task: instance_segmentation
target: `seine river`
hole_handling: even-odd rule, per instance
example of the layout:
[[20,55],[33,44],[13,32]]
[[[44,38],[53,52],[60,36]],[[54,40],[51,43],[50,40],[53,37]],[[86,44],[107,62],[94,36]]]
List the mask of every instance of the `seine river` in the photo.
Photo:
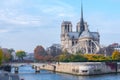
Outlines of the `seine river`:
[[[37,74],[35,72],[33,68],[32,70],[32,67],[28,65],[26,66],[19,67],[19,75],[21,79],[28,80],[120,80],[120,74],[109,74],[103,75],[89,76],[78,76],[66,74],[58,73],[54,73],[49,71],[43,70],[41,70],[41,72]],[[12,74],[14,70],[15,69],[12,69]]]

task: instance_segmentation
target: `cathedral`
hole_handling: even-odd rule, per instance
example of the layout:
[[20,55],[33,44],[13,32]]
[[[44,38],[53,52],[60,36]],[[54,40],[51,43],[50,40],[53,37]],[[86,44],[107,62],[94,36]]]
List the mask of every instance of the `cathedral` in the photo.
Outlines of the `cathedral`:
[[89,30],[87,22],[84,21],[83,16],[83,9],[81,5],[81,18],[79,22],[77,23],[76,27],[76,31],[73,31],[72,28],[73,27],[71,21],[63,21],[61,25],[61,46],[63,51],[67,50],[68,52],[74,54],[78,52],[81,53],[98,53],[100,50],[100,36],[98,32],[92,32]]

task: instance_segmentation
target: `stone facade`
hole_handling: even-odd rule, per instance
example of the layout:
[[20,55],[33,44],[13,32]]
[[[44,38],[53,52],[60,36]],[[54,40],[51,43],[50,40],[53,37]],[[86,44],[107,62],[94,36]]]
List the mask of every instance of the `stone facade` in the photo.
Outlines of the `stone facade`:
[[77,23],[76,30],[77,31],[73,31],[72,28],[73,27],[71,22],[69,21],[63,21],[61,25],[61,44],[63,52],[65,50],[66,50],[70,53],[74,53],[78,52],[85,53],[98,53],[100,50],[100,43],[99,45],[100,40],[100,36],[98,32],[92,32],[89,30],[87,22],[84,22],[83,17],[83,11],[81,7],[81,20]]

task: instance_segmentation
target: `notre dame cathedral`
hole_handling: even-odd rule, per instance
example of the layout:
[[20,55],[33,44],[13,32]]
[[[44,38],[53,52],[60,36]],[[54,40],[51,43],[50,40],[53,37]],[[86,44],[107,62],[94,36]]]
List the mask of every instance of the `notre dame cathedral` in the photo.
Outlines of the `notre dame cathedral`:
[[73,31],[72,28],[72,23],[69,21],[63,21],[61,25],[61,44],[63,52],[65,50],[66,50],[70,53],[74,54],[78,52],[85,53],[98,53],[100,50],[100,36],[98,32],[92,32],[89,30],[87,22],[84,22],[83,15],[83,9],[81,5],[81,18],[79,22],[77,23],[76,27],[76,31]]

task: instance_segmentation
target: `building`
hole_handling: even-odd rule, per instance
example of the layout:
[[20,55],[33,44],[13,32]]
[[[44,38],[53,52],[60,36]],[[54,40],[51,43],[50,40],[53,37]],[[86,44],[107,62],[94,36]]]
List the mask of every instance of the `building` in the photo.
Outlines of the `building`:
[[78,52],[85,53],[98,53],[100,50],[100,43],[99,45],[100,41],[100,36],[98,32],[92,32],[89,30],[87,22],[84,21],[83,16],[83,9],[81,4],[81,18],[79,22],[77,23],[76,27],[76,31],[73,31],[72,28],[73,27],[71,21],[63,21],[61,25],[61,46],[63,51],[66,50],[70,53],[74,53]]
[[27,53],[25,57],[23,57],[24,60],[33,61],[34,61],[34,53]]
[[57,56],[62,53],[61,50],[61,45],[59,44],[54,44],[52,45],[46,49],[46,51],[48,55]]
[[115,50],[120,51],[120,44],[118,43],[114,43],[108,46],[112,48]]

